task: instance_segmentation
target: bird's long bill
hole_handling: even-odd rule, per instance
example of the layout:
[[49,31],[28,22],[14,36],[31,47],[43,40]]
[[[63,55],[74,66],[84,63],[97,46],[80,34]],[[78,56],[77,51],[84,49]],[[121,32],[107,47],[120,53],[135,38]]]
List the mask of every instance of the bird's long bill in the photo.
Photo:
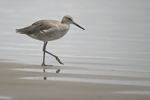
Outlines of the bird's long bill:
[[73,24],[84,30],[86,30],[84,28],[79,25],[75,22],[73,22]]

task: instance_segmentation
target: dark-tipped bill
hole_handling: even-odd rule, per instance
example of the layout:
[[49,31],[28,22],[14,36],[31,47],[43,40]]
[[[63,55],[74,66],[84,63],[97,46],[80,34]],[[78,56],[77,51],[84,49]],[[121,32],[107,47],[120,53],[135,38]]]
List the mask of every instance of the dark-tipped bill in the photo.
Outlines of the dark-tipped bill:
[[79,25],[75,22],[73,22],[73,24],[84,30],[86,30],[84,28]]

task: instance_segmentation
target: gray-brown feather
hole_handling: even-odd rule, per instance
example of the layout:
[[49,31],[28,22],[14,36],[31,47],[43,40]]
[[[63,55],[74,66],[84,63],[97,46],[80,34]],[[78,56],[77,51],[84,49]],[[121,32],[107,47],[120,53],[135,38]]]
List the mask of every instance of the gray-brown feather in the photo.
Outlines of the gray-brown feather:
[[43,31],[44,30],[52,28],[51,27],[49,24],[48,20],[41,20],[39,21],[38,21],[27,27],[20,29],[16,29],[16,32],[23,34],[27,34],[28,35],[33,34],[37,32]]

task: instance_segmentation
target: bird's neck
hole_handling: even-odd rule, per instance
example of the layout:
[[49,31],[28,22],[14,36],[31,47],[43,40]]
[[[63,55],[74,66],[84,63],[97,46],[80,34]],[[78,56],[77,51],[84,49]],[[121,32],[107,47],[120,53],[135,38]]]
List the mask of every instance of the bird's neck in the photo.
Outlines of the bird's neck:
[[63,20],[61,22],[62,24],[66,24],[66,25],[70,26],[70,23]]

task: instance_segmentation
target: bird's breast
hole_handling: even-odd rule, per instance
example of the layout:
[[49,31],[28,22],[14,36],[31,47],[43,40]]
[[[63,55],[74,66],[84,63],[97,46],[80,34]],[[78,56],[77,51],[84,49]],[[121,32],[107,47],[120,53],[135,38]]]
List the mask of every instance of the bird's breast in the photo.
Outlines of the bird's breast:
[[48,41],[50,41],[60,39],[61,38],[68,32],[69,28],[68,27],[66,28],[62,28],[64,29],[58,28],[56,32],[56,30],[52,32],[53,31],[49,32],[45,32],[44,37],[46,38],[43,40]]
[[57,39],[61,38],[62,37],[68,32],[69,28],[65,28],[67,29],[61,29],[55,34],[53,34],[54,38]]

